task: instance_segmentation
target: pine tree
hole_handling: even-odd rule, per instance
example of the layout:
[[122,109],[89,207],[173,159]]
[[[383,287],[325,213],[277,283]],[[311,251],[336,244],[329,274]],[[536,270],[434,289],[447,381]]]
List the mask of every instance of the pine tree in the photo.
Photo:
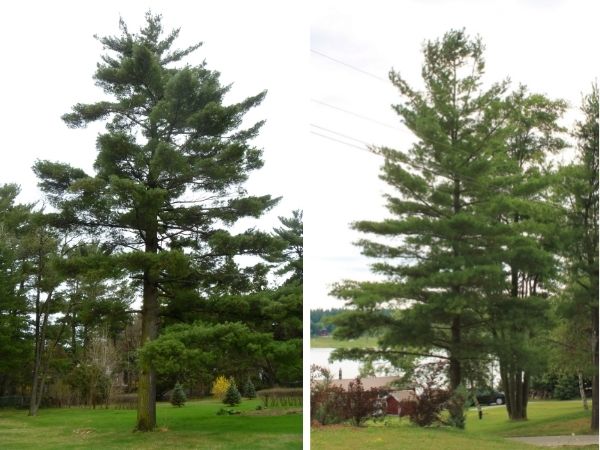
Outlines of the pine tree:
[[[257,135],[263,122],[259,122],[246,129],[239,129],[244,114],[263,100],[265,91],[232,105],[224,105],[224,97],[230,87],[220,85],[218,72],[207,69],[205,64],[176,66],[199,47],[200,43],[184,49],[172,49],[179,29],[164,35],[160,17],[147,13],[145,25],[138,34],[131,33],[121,19],[121,35],[98,38],[107,52],[98,65],[94,78],[109,98],[90,104],[78,104],[62,118],[70,127],[81,127],[98,120],[108,120],[105,133],[98,135],[94,176],[67,164],[39,161],[34,165],[42,188],[51,202],[60,212],[55,219],[56,226],[74,227],[92,233],[113,250],[113,263],[127,269],[143,293],[141,344],[156,339],[159,329],[159,313],[161,302],[197,298],[202,290],[248,284],[249,273],[240,271],[233,257],[238,253],[253,254],[262,252],[265,242],[260,233],[250,231],[233,236],[225,228],[243,217],[258,217],[277,202],[269,196],[247,196],[242,186],[250,171],[262,167],[261,150],[251,145],[250,140]],[[139,376],[137,430],[152,430],[156,423],[156,380],[154,367],[141,366]]]
[[359,243],[365,255],[382,260],[370,266],[374,272],[386,276],[388,281],[376,282],[347,281],[337,285],[332,292],[355,308],[340,315],[335,322],[337,337],[352,338],[371,332],[380,338],[380,350],[337,350],[336,355],[356,358],[371,354],[393,359],[402,356],[432,356],[449,360],[449,383],[452,391],[458,388],[464,377],[462,362],[483,356],[487,350],[482,340],[481,315],[486,313],[482,293],[504,284],[505,278],[499,262],[492,260],[486,247],[499,229],[479,207],[479,202],[488,190],[489,179],[503,168],[504,158],[501,154],[505,135],[503,97],[508,83],[495,84],[485,91],[481,87],[481,78],[484,72],[483,45],[479,39],[471,39],[461,30],[448,32],[441,40],[429,41],[424,46],[425,61],[422,70],[425,92],[416,91],[395,71],[389,77],[406,101],[394,107],[405,125],[419,140],[406,152],[385,148],[375,150],[385,158],[381,176],[396,192],[387,196],[387,208],[394,217],[381,222],[359,221],[352,228],[381,238],[377,240],[362,239]]
[[599,420],[598,410],[599,388],[598,370],[599,358],[599,280],[598,276],[599,270],[599,228],[599,106],[598,85],[594,84],[590,93],[584,97],[581,110],[585,118],[576,124],[574,136],[577,140],[577,161],[572,165],[562,168],[560,172],[562,183],[559,190],[560,197],[566,206],[565,231],[562,235],[564,246],[563,253],[568,262],[568,292],[570,299],[566,304],[563,313],[567,319],[573,321],[577,330],[588,330],[589,342],[587,349],[591,349],[589,360],[592,371],[592,409],[591,428],[597,431]]
[[170,402],[175,406],[180,407],[184,405],[187,399],[185,392],[182,387],[180,383],[176,383],[172,392]]
[[506,159],[504,173],[491,178],[491,183],[497,190],[488,195],[482,210],[501,227],[502,233],[495,237],[495,244],[487,244],[488,250],[495,260],[506,268],[506,285],[487,292],[489,328],[492,332],[494,353],[499,360],[501,379],[506,398],[506,406],[509,417],[514,420],[526,419],[530,377],[543,369],[545,354],[541,347],[543,335],[550,326],[548,318],[549,304],[547,297],[552,293],[557,274],[555,255],[557,248],[556,229],[558,224],[554,206],[547,201],[550,186],[554,179],[546,162],[548,155],[559,151],[567,145],[560,136],[564,130],[556,123],[567,107],[563,100],[551,100],[542,95],[529,93],[525,87],[521,86],[506,99],[506,138],[504,144]]
[[30,329],[31,311],[27,303],[25,285],[28,262],[24,261],[24,234],[31,219],[32,205],[21,205],[15,202],[20,190],[16,185],[10,184],[0,185],[0,375],[1,382],[4,387],[2,395],[14,395],[18,386],[24,386],[29,380],[31,369],[31,350],[34,345]]
[[233,406],[238,405],[241,401],[241,397],[240,393],[237,388],[235,381],[231,380],[230,384],[223,399],[223,403],[228,404],[226,405]]
[[254,385],[251,380],[252,379],[248,378],[244,386],[244,397],[251,399],[256,397],[256,393]]

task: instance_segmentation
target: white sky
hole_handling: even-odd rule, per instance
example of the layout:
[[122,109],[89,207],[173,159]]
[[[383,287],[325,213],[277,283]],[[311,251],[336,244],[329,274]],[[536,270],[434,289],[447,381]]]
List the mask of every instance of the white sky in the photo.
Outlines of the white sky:
[[38,1],[3,2],[0,8],[0,51],[3,61],[0,77],[2,101],[0,108],[1,146],[0,183],[19,183],[22,189],[21,201],[35,201],[41,198],[31,166],[37,158],[66,162],[90,172],[96,155],[95,140],[103,125],[95,124],[86,129],[70,130],[59,118],[75,104],[97,101],[106,97],[91,79],[103,48],[93,36],[118,35],[119,16],[124,17],[130,32],[137,32],[144,21],[144,13],[149,10],[162,14],[165,31],[180,27],[181,33],[174,46],[182,48],[201,40],[205,44],[185,61],[195,64],[206,58],[208,68],[220,71],[222,84],[234,83],[226,102],[235,102],[268,88],[268,94],[262,104],[247,115],[248,123],[266,119],[266,123],[254,144],[264,149],[265,167],[253,173],[246,186],[251,194],[284,196],[279,205],[259,224],[259,228],[270,229],[278,222],[277,217],[303,207],[303,172],[301,168],[304,147],[302,139],[306,134],[306,125],[298,121],[308,104],[304,79],[308,58],[309,29],[299,5],[284,5],[279,2],[251,1],[192,2],[188,1],[104,1],[100,2],[60,1]]
[[[253,174],[247,185],[251,193],[284,196],[281,203],[260,225],[270,229],[277,215],[288,215],[293,208],[305,209],[305,305],[312,308],[341,305],[327,296],[331,283],[344,279],[369,279],[368,262],[351,243],[361,237],[347,228],[353,220],[386,218],[381,195],[385,187],[378,179],[380,159],[373,155],[308,133],[310,123],[371,143],[406,148],[412,140],[389,107],[399,99],[391,84],[348,68],[309,51],[309,47],[385,79],[391,66],[400,71],[413,85],[420,85],[421,44],[453,28],[465,27],[471,35],[480,34],[486,45],[487,79],[494,82],[509,75],[515,85],[521,81],[535,91],[568,100],[575,108],[599,71],[597,20],[599,9],[597,1],[571,0],[478,1],[416,0],[359,2],[322,0],[309,2],[247,1],[194,2],[184,1],[91,2],[39,1],[4,2],[0,8],[0,51],[3,58],[0,81],[3,92],[0,113],[1,146],[0,183],[15,182],[22,186],[22,202],[40,199],[31,167],[36,158],[63,161],[90,171],[96,154],[95,141],[100,125],[81,130],[68,129],[59,118],[76,103],[94,101],[103,98],[91,79],[102,48],[92,35],[118,34],[118,15],[124,16],[131,32],[138,29],[148,8],[163,14],[165,28],[182,27],[178,45],[183,47],[199,40],[205,42],[190,62],[206,59],[209,68],[221,71],[223,83],[235,82],[229,100],[234,101],[268,88],[266,100],[249,117],[268,121],[256,143],[264,149],[265,167]],[[391,128],[352,116],[314,102],[310,98],[389,124]],[[565,122],[571,124],[577,113],[573,109]],[[362,144],[330,134],[355,145]]]
[[[523,82],[532,91],[567,100],[573,108],[565,118],[564,124],[571,125],[577,117],[582,92],[588,92],[599,71],[597,22],[600,2],[578,0],[512,0],[497,1],[463,0],[343,1],[320,0],[312,2],[309,16],[311,24],[311,49],[385,79],[392,67],[403,75],[412,86],[421,87],[422,44],[426,40],[439,38],[450,29],[465,27],[470,36],[480,34],[486,47],[487,74],[485,80],[490,83],[510,76],[514,87]],[[332,283],[345,279],[365,280],[374,278],[368,269],[369,261],[351,243],[362,237],[349,229],[348,224],[361,219],[379,220],[387,216],[381,195],[387,187],[378,179],[380,158],[369,153],[311,134],[306,183],[310,183],[305,199],[305,265],[304,299],[310,308],[340,307],[343,303],[327,295]],[[326,128],[369,143],[406,149],[412,141],[411,136],[401,125],[390,105],[399,102],[399,96],[391,84],[344,66],[313,52],[310,58],[310,98],[357,113],[388,125],[392,128],[361,119],[312,101],[309,107],[309,122],[322,128],[310,127],[311,131],[318,132],[360,147],[361,143],[321,130]]]

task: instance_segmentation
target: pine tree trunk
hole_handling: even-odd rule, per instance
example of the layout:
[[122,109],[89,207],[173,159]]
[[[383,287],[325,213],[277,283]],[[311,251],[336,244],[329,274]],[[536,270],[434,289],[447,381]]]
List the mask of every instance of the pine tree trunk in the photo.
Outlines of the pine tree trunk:
[[503,387],[505,392],[506,406],[508,415],[511,420],[527,420],[527,411],[529,388],[529,380],[530,376],[526,372],[519,368],[515,368],[511,366],[505,367],[501,367],[501,374]]
[[516,400],[515,407],[513,413],[513,417],[510,418],[513,420],[518,420],[522,418],[523,414],[523,405],[522,378],[520,369],[517,369],[512,375],[515,381],[514,382],[515,396]]
[[[150,431],[154,429],[156,425],[156,378],[154,368],[142,366],[141,364],[138,385],[138,399],[137,422],[136,429],[140,431]],[[142,332],[140,345],[142,346],[147,342],[155,339],[158,334],[158,319],[159,315],[158,294],[157,280],[158,276],[156,268],[152,267],[144,271],[142,318]],[[146,234],[146,252],[155,254],[158,250],[158,243],[156,227],[150,227]]]
[[[33,416],[37,415],[42,399],[45,382],[45,377],[46,371],[43,365],[43,356],[45,351],[46,331],[48,319],[50,312],[49,306],[53,295],[53,291],[49,292],[46,298],[45,305],[45,309],[42,313],[40,304],[41,290],[39,287],[36,294],[36,340],[34,360],[34,368],[31,392],[29,411],[28,415]],[[40,279],[38,276],[38,284]]]
[[522,400],[522,415],[521,420],[527,420],[527,412],[529,392],[529,386],[530,376],[527,371],[523,371],[523,375],[522,392],[521,396]]
[[593,345],[592,355],[593,353],[592,361],[595,372],[592,378],[592,404],[591,427],[592,430],[598,430],[599,422],[599,411],[598,406],[599,394],[598,387],[599,379],[598,375],[599,355],[599,342],[598,338],[599,328],[598,307],[592,309],[592,336],[593,340],[592,347]]
[[36,292],[35,307],[35,343],[34,364],[30,400],[28,416],[35,416],[37,413],[37,395],[39,379],[39,372],[41,365],[41,351],[40,346],[42,342],[40,334],[40,326],[41,312],[40,308],[41,290],[39,286],[41,275],[38,271],[37,277],[38,287]]
[[578,382],[580,395],[582,402],[582,403],[584,410],[588,410],[589,409],[587,399],[585,392],[583,380],[583,375],[581,371],[578,371]]
[[[451,355],[450,358],[450,388],[452,392],[460,385],[462,376],[461,371],[461,364],[459,359],[455,356]],[[460,317],[458,316],[453,319],[451,330],[453,347],[457,348],[460,344]]]
[[501,382],[505,393],[506,408],[509,418],[512,414],[513,400],[510,395],[512,391],[510,388],[509,383],[508,375],[505,362],[501,358],[499,361]]

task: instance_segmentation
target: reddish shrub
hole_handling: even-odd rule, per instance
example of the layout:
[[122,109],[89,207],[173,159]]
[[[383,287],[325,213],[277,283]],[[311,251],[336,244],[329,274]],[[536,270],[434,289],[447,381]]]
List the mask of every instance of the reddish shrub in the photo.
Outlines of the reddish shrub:
[[346,416],[354,426],[359,426],[374,415],[376,409],[376,403],[379,397],[379,391],[373,388],[367,391],[365,391],[361,381],[357,376],[356,380],[349,383],[348,389],[345,395],[346,399]]
[[410,416],[416,413],[417,404],[415,400],[401,400],[398,405],[400,414],[398,415],[401,417]]

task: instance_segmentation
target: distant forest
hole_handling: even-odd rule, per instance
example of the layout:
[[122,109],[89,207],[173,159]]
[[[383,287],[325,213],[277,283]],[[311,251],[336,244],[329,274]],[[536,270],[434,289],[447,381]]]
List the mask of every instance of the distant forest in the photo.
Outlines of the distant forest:
[[333,309],[316,309],[310,311],[310,325],[311,337],[318,336],[321,331],[327,331],[327,334],[331,334],[335,328],[335,325],[331,324],[327,319],[336,315],[345,310],[341,308]]

